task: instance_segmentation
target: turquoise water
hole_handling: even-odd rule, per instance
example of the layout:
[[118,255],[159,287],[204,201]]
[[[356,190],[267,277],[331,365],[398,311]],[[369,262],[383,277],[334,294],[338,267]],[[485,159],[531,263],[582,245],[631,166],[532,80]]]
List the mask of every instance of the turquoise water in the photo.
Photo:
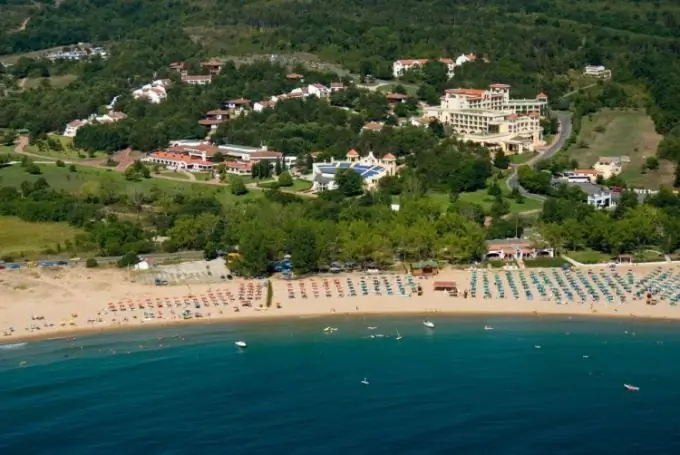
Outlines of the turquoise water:
[[[323,319],[183,327],[85,337],[70,343],[63,340],[32,342],[20,347],[0,349],[0,454],[55,455],[106,454],[301,454],[680,454],[680,387],[680,325],[676,323],[626,320],[436,317],[437,328],[429,333],[417,318]],[[370,339],[368,325],[391,337]],[[232,343],[241,338],[248,341],[248,349],[240,352]],[[336,334],[326,336],[321,331],[328,324],[340,329]],[[626,392],[623,383],[638,385],[640,392]],[[404,338],[400,343],[393,338],[397,327]],[[494,326],[495,331],[483,331],[485,323]],[[367,376],[370,386],[360,383]]]

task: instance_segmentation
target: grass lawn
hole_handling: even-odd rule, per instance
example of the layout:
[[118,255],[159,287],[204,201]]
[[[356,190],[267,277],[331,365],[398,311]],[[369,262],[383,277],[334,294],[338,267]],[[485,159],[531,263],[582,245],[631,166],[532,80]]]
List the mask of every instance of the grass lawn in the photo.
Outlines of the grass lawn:
[[293,186],[287,188],[291,189],[296,192],[306,191],[312,188],[312,182],[305,180],[297,179],[293,181]]
[[64,74],[66,75],[55,76],[44,78],[42,77],[28,78],[25,84],[25,89],[30,89],[39,88],[43,82],[43,81],[47,81],[51,87],[56,88],[61,88],[65,87],[76,80],[78,77],[77,75],[69,74]]
[[608,254],[589,249],[584,250],[574,251],[567,251],[565,255],[578,262],[585,264],[590,264],[607,263],[612,261],[612,256]]
[[[486,212],[490,211],[494,201],[494,197],[489,195],[486,188],[475,192],[460,194],[460,200],[463,201],[478,204],[483,207]],[[542,209],[543,203],[534,199],[525,198],[523,203],[517,203],[514,199],[507,199],[510,204],[510,213],[516,213]],[[502,182],[501,183],[504,197],[508,198],[509,192]]]
[[583,119],[581,131],[575,145],[569,148],[567,153],[578,161],[580,167],[587,168],[595,164],[600,156],[627,156],[631,159],[629,163],[624,163],[621,176],[630,184],[649,188],[657,188],[663,185],[672,185],[674,176],[673,164],[662,159],[659,170],[642,173],[641,168],[647,157],[655,155],[661,136],[655,132],[652,120],[643,111],[635,110],[602,110],[597,113],[589,115]]
[[406,83],[395,83],[383,85],[377,88],[377,91],[386,94],[393,93],[395,88],[400,85],[405,89],[408,96],[416,96],[418,89],[418,85]]
[[[525,198],[522,204],[517,203],[514,199],[508,199],[509,193],[502,182],[498,184],[502,186],[503,195],[510,204],[510,213],[517,213],[538,210],[542,208],[544,202],[529,198]],[[459,200],[480,205],[485,212],[489,212],[495,199],[487,193],[487,189],[483,189],[475,192],[463,193],[459,195]],[[436,192],[431,192],[426,195],[426,197],[440,205],[444,211],[450,203],[450,198],[449,194]],[[393,204],[399,204],[399,195],[392,196]]]
[[238,197],[231,194],[228,187],[202,184],[189,181],[175,181],[153,178],[136,181],[128,181],[119,173],[108,170],[76,166],[77,172],[70,172],[66,166],[62,168],[52,164],[38,165],[42,171],[41,175],[28,174],[21,166],[15,165],[0,169],[0,177],[4,186],[18,186],[24,181],[34,182],[39,178],[45,178],[52,188],[72,193],[78,193],[85,182],[99,182],[105,174],[118,185],[118,191],[130,194],[134,192],[148,193],[155,187],[166,193],[174,194],[181,193],[192,193],[206,195],[214,195],[222,202],[235,199],[245,199],[261,197],[261,192],[251,191],[246,195]]
[[533,158],[533,157],[537,155],[533,153],[523,153],[521,154],[509,155],[510,162],[514,164],[523,164]]
[[46,248],[54,248],[57,243],[61,243],[67,240],[72,240],[78,234],[84,232],[65,223],[52,223],[48,222],[34,223],[23,221],[15,217],[0,216],[0,231],[2,234],[0,237],[0,255],[4,255],[23,256],[32,253],[38,253]]
[[662,262],[666,261],[664,254],[658,251],[652,250],[645,250],[638,253],[633,254],[633,262]]
[[552,258],[539,258],[535,259],[525,260],[524,263],[527,268],[542,267],[542,268],[555,267],[561,267],[565,265],[565,264],[570,265],[570,263],[562,258],[558,257]]
[[85,160],[90,160],[100,158],[105,158],[109,155],[104,152],[97,152],[94,157],[90,158],[86,151],[71,148],[73,142],[73,138],[63,136],[56,134],[49,134],[50,139],[59,141],[64,149],[60,150],[45,149],[41,152],[36,145],[28,145],[25,150],[30,153],[42,156],[43,157],[53,159],[58,159],[64,161],[71,161],[75,162]]

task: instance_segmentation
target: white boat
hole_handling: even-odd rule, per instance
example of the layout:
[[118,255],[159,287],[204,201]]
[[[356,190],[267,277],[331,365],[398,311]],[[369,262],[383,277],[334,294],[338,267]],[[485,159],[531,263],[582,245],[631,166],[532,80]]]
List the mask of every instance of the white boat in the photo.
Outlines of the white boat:
[[583,360],[584,359],[588,359],[589,357],[589,355],[584,355],[586,354],[582,355]]
[[233,343],[238,347],[243,349],[247,348],[247,343],[244,341],[240,340]]
[[396,340],[399,341],[403,339],[403,338],[400,334],[397,328],[396,333],[397,333]]
[[330,327],[325,327],[323,331],[327,333],[331,332],[332,328]]
[[428,320],[424,320],[426,321],[423,321],[423,325],[428,328],[432,329],[435,328],[435,324],[432,322]]
[[633,385],[625,384],[624,383],[624,388],[625,388],[630,391],[638,391],[641,389],[638,387]]
[[486,325],[484,327],[485,332],[486,331],[490,331],[494,330],[493,327]]
[[541,345],[534,345],[534,348],[537,349],[541,349]]
[[368,328],[368,330],[375,330],[378,328],[375,326],[370,326],[366,328]]
[[369,385],[369,382],[366,376],[361,382],[361,383],[365,385]]

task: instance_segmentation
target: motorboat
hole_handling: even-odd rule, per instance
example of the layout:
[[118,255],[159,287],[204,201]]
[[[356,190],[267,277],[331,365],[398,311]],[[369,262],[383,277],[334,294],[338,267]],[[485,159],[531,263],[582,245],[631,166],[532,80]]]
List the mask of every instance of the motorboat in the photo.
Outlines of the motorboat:
[[485,332],[486,331],[492,331],[494,330],[493,327],[486,325],[484,327]]
[[541,345],[534,345],[534,348],[537,349],[541,349]]
[[375,330],[378,328],[375,326],[370,326],[366,328],[369,330]]
[[427,328],[433,329],[434,327],[435,329],[435,325],[432,321],[426,320],[424,322],[423,320],[423,325]]
[[333,327],[329,327],[331,326],[324,328],[324,332],[327,333],[333,333],[338,331],[338,329]]
[[233,343],[238,347],[243,349],[247,348],[247,343],[244,341],[240,340]]
[[624,383],[624,388],[630,391],[638,391],[641,389],[638,387],[633,385],[625,384]]
[[361,383],[365,385],[369,385],[369,382],[366,376],[361,382]]

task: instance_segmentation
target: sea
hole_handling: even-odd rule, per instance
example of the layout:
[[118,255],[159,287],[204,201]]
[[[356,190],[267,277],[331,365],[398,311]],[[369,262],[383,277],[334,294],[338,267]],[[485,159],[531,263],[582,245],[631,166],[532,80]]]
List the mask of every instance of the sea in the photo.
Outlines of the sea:
[[[0,455],[105,455],[372,454],[542,454],[680,454],[680,322],[643,320],[552,317],[455,317],[436,315],[434,330],[425,328],[420,317],[339,317],[178,326],[0,346]],[[246,350],[234,346],[236,340],[247,341]],[[639,391],[628,391],[623,384],[638,386]],[[338,328],[334,333],[323,332],[327,326]]]

